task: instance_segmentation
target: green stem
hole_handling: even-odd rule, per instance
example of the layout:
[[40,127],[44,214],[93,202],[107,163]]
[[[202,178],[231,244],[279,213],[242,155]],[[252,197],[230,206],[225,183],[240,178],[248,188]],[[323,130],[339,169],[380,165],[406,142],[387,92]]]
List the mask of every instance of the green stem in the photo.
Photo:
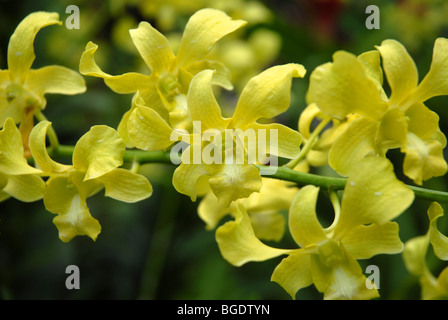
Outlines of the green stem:
[[326,126],[332,119],[331,117],[325,117],[319,124],[315,129],[308,140],[306,142],[299,155],[296,159],[291,160],[290,162],[286,164],[286,167],[293,169],[300,163],[300,161],[304,159],[315,143],[319,135]]
[[[137,162],[141,164],[150,163],[161,163],[172,164],[172,157],[179,161],[179,156],[175,155],[171,156],[169,152],[161,151],[153,151],[131,150],[126,150],[123,159],[126,162],[130,162],[132,163]],[[49,150],[50,155],[54,157],[72,157],[74,150],[75,146],[65,145],[59,145],[55,150]]]
[[60,145],[58,147],[53,149],[49,148],[48,149],[49,155],[56,158],[58,157],[61,158],[72,157],[74,150],[74,146]]
[[[137,161],[142,164],[145,163],[173,163],[169,152],[161,151],[152,151],[130,150],[126,150],[123,160],[126,161]],[[177,154],[175,159],[179,160]]]
[[[322,176],[314,174],[306,173],[293,170],[287,167],[278,167],[275,173],[271,175],[264,175],[268,177],[288,181],[296,183],[300,186],[310,185],[314,185],[322,188],[326,190],[340,190],[344,189],[346,182],[345,178]],[[256,166],[260,169],[264,166],[258,165]]]
[[[340,177],[334,177],[322,176],[314,174],[301,172],[293,170],[285,166],[278,167],[274,174],[264,174],[265,177],[283,180],[293,182],[300,186],[310,185],[314,185],[326,190],[333,190],[335,191],[344,189],[347,179]],[[124,161],[129,162],[137,161],[141,164],[150,163],[160,163],[171,164],[173,163],[169,152],[160,151],[125,150]],[[448,192],[434,190],[413,186],[408,187],[414,191],[416,197],[422,199],[430,201],[435,201],[444,203],[448,203]],[[71,157],[73,153],[74,147],[71,146],[60,145],[50,153],[54,157]],[[256,165],[259,169],[266,167],[261,165]],[[179,160],[177,155],[175,160]]]
[[[296,171],[286,167],[278,167],[276,173],[272,175],[268,175],[267,177],[293,182],[297,183],[300,187],[309,184],[317,186],[327,190],[329,189],[334,190],[344,190],[347,179],[345,178],[321,176],[313,174]],[[448,203],[448,192],[434,190],[408,185],[409,188],[414,192],[416,197],[424,200]],[[263,167],[257,165],[258,168]]]
[[130,169],[128,170],[131,171],[133,173],[138,173],[138,172],[140,168],[140,163],[136,160],[134,159],[132,163],[132,165]]

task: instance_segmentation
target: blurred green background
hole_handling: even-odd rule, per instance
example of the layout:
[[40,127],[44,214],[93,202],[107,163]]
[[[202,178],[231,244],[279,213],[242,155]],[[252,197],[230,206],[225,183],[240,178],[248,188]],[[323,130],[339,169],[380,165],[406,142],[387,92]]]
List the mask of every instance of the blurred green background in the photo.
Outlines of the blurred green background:
[[[206,231],[196,212],[197,204],[175,191],[171,184],[172,166],[144,165],[141,170],[153,184],[155,194],[150,198],[137,204],[126,204],[104,197],[101,193],[87,200],[91,213],[102,224],[102,231],[95,243],[88,237],[77,237],[68,243],[62,243],[52,222],[54,215],[45,210],[42,201],[27,204],[11,199],[0,204],[0,298],[5,299],[291,299],[279,285],[270,281],[271,274],[281,258],[259,263],[251,263],[239,268],[233,267],[221,257],[212,231]],[[182,31],[190,15],[199,8],[211,6],[224,9],[231,17],[251,20],[246,29],[237,36],[248,40],[258,29],[269,30],[276,33],[279,40],[278,47],[272,49],[272,54],[259,65],[260,71],[272,65],[293,62],[303,64],[308,71],[307,77],[293,81],[291,108],[277,120],[297,129],[297,120],[304,107],[309,75],[315,67],[329,61],[336,50],[346,50],[356,54],[372,49],[386,38],[397,39],[405,45],[416,62],[422,78],[429,68],[434,40],[448,32],[448,4],[441,0],[362,1],[356,0],[236,1],[196,1],[194,5],[186,1],[98,1],[34,1],[30,0],[12,1],[0,0],[0,69],[7,69],[6,55],[9,38],[20,21],[29,13],[40,10],[58,12],[63,23],[70,14],[65,13],[65,8],[72,3],[80,8],[80,29],[67,29],[64,25],[45,28],[39,32],[35,42],[36,59],[33,68],[54,64],[63,65],[78,70],[79,60],[86,44],[91,40],[99,45],[97,61],[107,73],[116,74],[138,70],[149,73],[129,38],[128,30],[137,27],[139,21],[148,21],[166,35]],[[123,113],[129,109],[132,96],[115,94],[98,78],[85,77],[88,89],[86,93],[75,96],[49,95],[45,115],[51,120],[62,144],[74,144],[92,125],[103,124],[116,127]],[[381,270],[380,287],[381,299],[418,299],[420,295],[418,280],[406,272],[401,255],[388,256],[382,255],[361,263],[364,271],[368,264],[377,264]],[[417,199],[412,208],[398,218],[402,241],[426,232],[428,223],[426,213],[429,203]],[[428,106],[440,115],[440,126],[443,132],[448,132],[448,101],[446,97],[436,97],[427,102]],[[80,290],[69,290],[65,288],[66,267],[73,264],[80,268]],[[368,30],[364,24],[368,16],[364,11],[369,4],[376,4],[380,9],[380,29]],[[401,173],[402,154],[392,150],[389,155],[396,165],[396,174],[407,183],[411,183]],[[321,299],[321,294],[312,286],[299,292],[296,299]],[[426,182],[425,187],[448,191],[447,180],[443,177]],[[436,276],[445,265],[437,261],[429,252],[430,269]],[[287,234],[282,242],[271,245],[288,248],[296,246]],[[318,207],[320,212],[332,211],[323,194]],[[447,234],[448,219],[439,222],[440,230]],[[316,172],[326,174],[327,170],[323,168]]]

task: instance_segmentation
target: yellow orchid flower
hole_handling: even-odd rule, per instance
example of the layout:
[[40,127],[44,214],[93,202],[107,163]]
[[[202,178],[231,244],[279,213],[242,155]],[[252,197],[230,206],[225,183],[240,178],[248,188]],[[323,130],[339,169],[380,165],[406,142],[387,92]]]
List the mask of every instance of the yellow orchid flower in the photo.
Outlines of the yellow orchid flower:
[[[207,55],[221,38],[243,26],[247,22],[239,20],[233,20],[221,11],[213,9],[204,9],[197,12],[191,17],[186,26],[176,56],[172,51],[168,39],[146,22],[141,22],[137,29],[129,30],[132,40],[146,64],[151,70],[151,75],[131,72],[118,76],[109,75],[101,70],[95,61],[94,56],[98,46],[92,42],[88,43],[80,61],[80,70],[81,74],[103,78],[106,84],[115,92],[125,94],[139,92],[146,104],[155,110],[174,128],[191,128],[191,122],[189,112],[186,103],[186,94],[192,77],[201,70],[208,69],[217,69],[213,82],[227,89],[233,88],[230,80],[230,73],[227,67],[220,62],[207,59]],[[127,122],[131,110],[123,116],[120,126]],[[124,140],[129,144],[125,135]]]
[[15,121],[11,118],[7,118],[0,133],[0,202],[12,197],[24,202],[32,202],[42,199],[44,194],[45,184],[39,175],[43,172],[29,165],[24,155],[24,150],[21,133],[15,124]]
[[198,215],[206,224],[206,229],[211,230],[215,229],[222,218],[229,214],[233,216],[237,214],[238,204],[243,205],[249,214],[254,231],[256,236],[261,239],[279,241],[284,235],[286,221],[280,211],[288,209],[298,189],[285,181],[267,178],[262,178],[262,185],[259,193],[253,193],[247,198],[238,200],[234,202],[228,207],[221,206],[213,192],[208,192],[198,205]]
[[[310,144],[310,148],[306,152],[305,159],[309,165],[316,167],[328,164],[328,154],[333,144],[337,139],[347,128],[351,122],[359,117],[355,114],[349,115],[342,121],[335,118],[331,119],[331,125],[328,125],[327,121],[328,117],[323,113],[314,102],[306,107],[300,115],[298,123],[298,131],[301,133],[304,140],[304,145]],[[320,124],[314,128],[314,130],[311,129],[312,125],[316,120]]]
[[[424,102],[432,97],[448,94],[448,84],[446,80],[448,39],[439,38],[435,41],[431,69],[418,85],[418,73],[414,62],[404,47],[396,40],[386,40],[374,51],[369,51],[357,57],[345,51],[339,51],[334,54],[332,63],[327,63],[315,69],[311,75],[309,91],[307,93],[307,102],[316,104],[324,113],[342,121],[353,114],[358,116],[333,144],[329,153],[329,164],[340,174],[346,175],[349,168],[361,158],[369,154],[385,155],[390,148],[400,148],[405,155],[403,167],[404,173],[418,184],[427,179],[445,174],[448,168],[442,152],[446,144],[446,138],[439,128],[437,115],[425,106]],[[385,74],[391,90],[391,94],[388,98],[382,86],[383,82],[380,55]]]
[[58,13],[40,12],[35,12],[28,15],[17,27],[9,42],[7,57],[9,70],[0,70],[0,123],[3,124],[6,118],[10,117],[17,123],[22,122],[27,115],[32,120],[33,114],[44,109],[46,105],[46,100],[44,95],[48,93],[55,93],[71,95],[82,93],[86,90],[85,82],[82,76],[78,73],[65,67],[56,65],[48,66],[37,69],[30,69],[33,63],[35,58],[33,43],[37,33],[42,28],[50,25],[61,24]]
[[255,236],[248,216],[242,206],[236,219],[225,224],[217,229],[216,238],[223,257],[233,265],[240,266],[250,261],[261,261],[283,255],[287,255],[274,270],[271,280],[279,283],[294,299],[298,290],[314,283],[318,291],[323,293],[325,299],[370,299],[378,296],[378,289],[366,287],[366,278],[356,260],[369,258],[378,254],[392,254],[402,252],[403,246],[398,235],[398,224],[390,221],[407,209],[414,199],[414,193],[403,183],[395,178],[392,165],[387,159],[379,157],[365,157],[350,172],[340,206],[335,204],[335,220],[327,229],[322,227],[316,215],[316,202],[320,188],[309,185],[300,189],[292,202],[289,214],[289,231],[300,249],[280,249],[267,246]]
[[95,241],[101,229],[99,222],[91,216],[86,202],[87,198],[105,188],[105,195],[117,200],[130,203],[140,201],[152,195],[152,187],[148,180],[143,176],[118,167],[123,164],[123,157],[126,147],[124,142],[115,130],[103,125],[94,126],[77,141],[73,153],[73,165],[64,165],[56,162],[49,157],[45,144],[45,138],[49,127],[51,123],[47,121],[42,121],[33,128],[30,137],[30,148],[37,166],[49,177],[43,198],[46,209],[51,212],[57,214],[53,221],[59,231],[59,236],[62,241],[67,242],[77,235],[87,235]]
[[429,232],[428,230],[429,235],[429,239],[434,251],[435,255],[441,260],[448,261],[448,237],[444,235],[438,230],[437,225],[437,220],[443,216],[443,208],[437,202],[433,202],[428,210],[428,216],[430,221]]
[[437,279],[430,271],[426,262],[426,258],[428,246],[431,244],[434,250],[435,255],[442,260],[448,261],[448,238],[439,232],[437,228],[437,219],[443,216],[443,209],[437,202],[433,202],[428,209],[428,216],[430,220],[429,230],[425,235],[416,237],[409,240],[405,243],[405,248],[403,252],[403,257],[406,267],[410,273],[418,277],[422,288],[421,297],[423,300],[448,299],[448,266],[443,270]]
[[[213,70],[203,70],[192,79],[187,97],[187,104],[193,121],[200,126],[191,135],[186,131],[173,130],[156,112],[147,107],[136,107],[130,116],[127,125],[129,138],[137,148],[145,150],[160,150],[169,147],[180,137],[190,145],[182,154],[182,162],[176,169],[173,176],[173,184],[177,191],[191,197],[192,201],[197,200],[198,186],[206,183],[217,197],[220,204],[226,207],[233,201],[259,191],[261,186],[261,178],[259,170],[253,165],[260,159],[259,155],[271,155],[292,159],[298,155],[301,139],[299,132],[280,124],[260,124],[255,121],[261,118],[270,119],[287,110],[290,103],[290,93],[292,78],[305,76],[305,69],[300,64],[287,64],[270,68],[250,80],[242,91],[232,118],[222,118],[221,110],[213,94],[212,87]],[[249,155],[255,157],[251,162]]]

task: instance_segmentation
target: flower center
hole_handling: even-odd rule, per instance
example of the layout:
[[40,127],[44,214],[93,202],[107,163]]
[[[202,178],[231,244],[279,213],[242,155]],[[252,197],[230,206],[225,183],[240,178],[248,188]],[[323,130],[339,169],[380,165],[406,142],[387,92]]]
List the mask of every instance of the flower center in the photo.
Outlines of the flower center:
[[20,85],[16,83],[12,82],[7,85],[5,89],[5,93],[6,99],[9,104],[13,104],[22,110],[28,109],[31,107],[35,108],[38,103],[38,99],[32,94],[25,89]]
[[175,96],[179,94],[179,91],[180,85],[177,78],[171,74],[167,74],[163,76],[162,76],[159,81],[159,88],[161,92],[167,100],[167,101],[172,102]]
[[344,252],[339,242],[332,239],[328,239],[321,242],[317,245],[317,252],[320,259],[323,265],[327,267],[334,267],[341,262],[344,258]]

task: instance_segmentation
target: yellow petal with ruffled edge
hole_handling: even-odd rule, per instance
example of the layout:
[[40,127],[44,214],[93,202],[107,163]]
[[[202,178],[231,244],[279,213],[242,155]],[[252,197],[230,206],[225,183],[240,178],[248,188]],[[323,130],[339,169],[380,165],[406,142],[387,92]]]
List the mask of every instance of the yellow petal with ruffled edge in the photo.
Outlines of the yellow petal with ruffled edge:
[[236,214],[235,220],[227,222],[216,230],[216,239],[221,253],[225,260],[236,266],[240,266],[250,261],[264,261],[290,252],[292,250],[286,250],[269,247],[263,243],[256,237],[252,228],[250,219],[244,207],[240,205]]
[[445,294],[448,295],[448,267],[446,267],[441,273],[438,278],[438,282],[439,286],[445,288]]
[[437,38],[434,44],[432,60],[429,72],[427,74],[409,98],[408,101],[412,103],[419,102],[423,102],[433,97],[441,95],[448,95],[448,82],[447,78],[448,68],[448,39],[444,38]]
[[427,251],[430,243],[430,232],[427,232],[425,235],[416,237],[409,240],[405,243],[405,248],[403,254],[403,259],[407,270],[412,274],[418,277],[421,285],[421,300],[434,300],[447,299],[448,295],[447,284],[448,268],[445,268],[441,273],[437,279],[434,276],[429,269],[426,260]]
[[281,240],[285,233],[285,223],[286,225],[285,217],[281,213],[277,212],[249,212],[251,221],[256,237],[262,240],[271,241],[275,241],[277,242]]
[[319,188],[314,186],[309,185],[300,189],[292,202],[289,213],[289,226],[290,232],[293,238],[298,245],[303,248],[304,247],[315,244],[326,239],[327,239],[326,234],[319,221],[316,215],[316,204],[319,191]]
[[126,146],[124,142],[115,130],[105,125],[98,125],[92,127],[89,131],[80,138],[76,144],[73,153],[73,165],[76,170],[86,172],[85,180],[93,179],[99,177],[104,174],[109,172],[123,164],[123,156],[125,152]]
[[341,203],[341,211],[340,216],[334,231],[334,237],[341,238],[355,228],[361,225],[372,223],[382,224],[396,217],[405,211],[412,203],[414,199],[414,192],[402,182],[396,178],[391,162],[387,159],[382,157],[370,156],[362,160],[351,169],[345,188]]
[[262,184],[262,181],[260,173],[254,165],[242,164],[224,164],[212,174],[209,180],[210,187],[218,199],[219,204],[225,207],[229,206],[231,202],[238,199],[247,197],[254,192],[259,192]]
[[37,174],[42,173],[42,171],[30,166],[24,156],[24,151],[21,133],[20,132],[12,118],[8,118],[5,122],[3,128],[0,132],[0,172],[9,175]]
[[63,242],[67,242],[76,236],[81,235],[88,235],[94,242],[101,231],[101,227],[98,221],[92,217],[87,206],[85,198],[80,194],[75,186],[65,177],[57,177],[49,180],[44,197],[44,203],[47,210],[58,215],[53,220],[53,222],[59,230],[59,237]]
[[254,193],[249,197],[242,200],[246,209],[251,212],[279,211],[285,209],[289,209],[291,204],[297,193],[298,189],[295,184],[280,180],[271,178],[263,177],[262,180],[262,186],[259,193]]
[[421,299],[424,300],[446,300],[447,298],[443,296],[443,294],[438,286],[437,281],[437,280],[431,273],[420,278],[419,280],[421,287]]
[[243,204],[249,214],[255,234],[259,239],[278,241],[283,237],[285,229],[285,219],[281,211],[288,209],[298,189],[281,180],[266,178],[262,178],[262,186],[259,193],[254,192],[247,198],[241,199],[234,202],[227,208],[220,205],[216,197],[213,192],[207,193],[198,206],[198,215],[206,224],[206,229],[210,230],[214,229],[225,215],[235,212],[237,203]]
[[197,197],[197,184],[200,178],[209,174],[204,165],[200,164],[189,164],[181,163],[174,172],[172,181],[173,185],[178,192],[186,195],[190,197],[192,201],[196,201]]
[[275,269],[271,277],[271,281],[278,283],[294,300],[297,293],[301,289],[310,286],[313,282],[311,271],[310,255],[304,253],[300,250],[296,250],[290,254],[279,263]]
[[[127,148],[135,148],[129,137],[128,132],[128,123],[130,115],[134,111],[136,107],[141,106],[146,106],[145,101],[142,96],[142,92],[137,91],[133,96],[130,110],[124,113],[117,128],[117,132],[118,132],[120,136],[126,144]],[[148,92],[147,90],[145,95],[152,107],[155,111],[159,110],[159,105],[157,102],[161,102],[157,91],[154,87],[154,92]]]
[[307,70],[301,65],[291,63],[283,65],[271,67],[253,78],[247,83],[242,92],[239,99],[230,125],[233,128],[239,128],[244,130],[247,126],[259,119],[264,118],[270,119],[286,111],[290,105],[290,94],[292,82],[292,78],[303,78]]
[[38,32],[44,27],[56,24],[63,24],[59,20],[59,14],[39,11],[30,14],[18,25],[10,39],[8,47],[8,67],[10,71],[10,75],[11,81],[19,82],[23,84],[35,58],[33,43]]
[[429,233],[430,237],[430,241],[434,250],[435,255],[442,260],[448,260],[448,237],[444,235],[438,230],[437,225],[437,220],[444,215],[443,213],[443,209],[439,203],[433,202],[430,206],[428,210],[428,216],[430,220]]
[[441,299],[446,300],[448,299],[448,267],[446,267],[440,274],[438,278],[437,279],[437,285],[440,291],[439,296],[438,294],[437,299]]
[[[114,91],[121,94],[126,94],[133,93],[139,90],[141,91],[148,90],[154,90],[154,80],[149,76],[142,74],[133,72],[129,72],[121,75],[114,76],[108,75],[103,76],[105,84]],[[86,74],[86,75],[95,76],[92,74]]]
[[331,127],[323,131],[318,140],[313,148],[317,150],[323,150],[328,151],[336,140],[341,136],[354,121],[362,117],[358,115],[352,114],[343,121],[340,121],[334,118],[331,124]]
[[133,110],[133,108],[131,108],[131,109],[124,113],[121,119],[117,128],[117,131],[125,143],[127,148],[133,148],[135,147],[131,141],[128,135],[128,128],[127,126],[130,115]]
[[154,28],[147,22],[140,22],[137,29],[131,29],[129,32],[134,43],[144,61],[152,70],[152,74],[160,75],[163,72],[170,72],[175,58],[167,38]]
[[377,153],[377,148],[375,143],[375,139],[379,125],[377,121],[372,120],[368,118],[358,118],[349,124],[347,128],[335,141],[331,147],[328,155],[329,165],[340,174],[346,176],[352,167],[367,155]]
[[379,52],[375,50],[371,50],[364,53],[360,54],[357,58],[362,64],[366,71],[366,74],[377,82],[377,86],[380,93],[384,93],[384,90],[382,89],[383,81],[383,71],[381,67],[381,61],[380,57]]
[[399,227],[397,223],[393,222],[387,222],[383,224],[373,224],[366,226],[360,226],[356,228],[349,234],[345,236],[341,241],[342,244],[351,255],[356,259],[368,259],[377,254],[394,254],[399,253],[403,250],[404,246],[399,237]]
[[258,155],[267,155],[267,154],[289,159],[293,159],[298,157],[300,150],[300,146],[302,141],[302,137],[300,133],[290,128],[278,123],[264,124],[253,123],[246,128],[246,130],[254,130],[257,137],[257,143]]
[[426,256],[428,247],[430,242],[429,233],[425,234],[427,235],[415,237],[409,240],[405,244],[403,254],[402,254],[406,269],[412,274],[416,276],[422,276],[429,273],[429,271],[426,262]]
[[433,139],[424,140],[411,132],[407,132],[407,144],[401,148],[401,151],[405,153],[405,156],[403,164],[403,171],[407,177],[411,178],[416,184],[421,185],[423,181],[435,177],[444,175],[447,171],[448,167],[443,155],[443,151],[445,144]]
[[311,125],[318,115],[322,114],[322,112],[321,111],[317,105],[313,103],[309,105],[301,112],[298,123],[298,129],[301,134],[302,134],[303,138],[307,139],[309,138],[311,133],[310,132]]
[[198,206],[198,215],[201,219],[201,220],[205,222],[206,226],[204,227],[208,230],[212,230],[215,229],[222,218],[231,212],[233,205],[230,207],[224,207],[219,204],[216,195],[212,192],[208,192],[205,196],[200,202]]
[[[363,274],[360,266],[356,260],[342,247],[338,247],[337,251],[331,250],[326,252],[326,248],[322,248],[317,255],[311,255],[311,271],[314,284],[318,291],[324,293],[324,300],[366,300],[375,298],[379,296],[377,288],[368,289],[366,285],[366,278]],[[328,249],[335,249],[336,244]]]
[[387,149],[398,148],[406,143],[407,139],[408,123],[406,118],[404,112],[397,108],[390,108],[385,114],[381,120],[378,129],[376,137],[376,143],[380,149],[389,150]]
[[169,123],[172,127],[176,129],[187,130],[191,130],[192,126],[192,120],[189,113],[189,108],[188,110],[186,95],[182,94],[175,95],[171,103],[167,101],[169,100],[164,99],[163,95],[159,92],[161,98],[164,102],[166,106],[169,106]]
[[408,126],[407,143],[402,146],[402,150],[405,154],[404,165],[403,169],[406,175],[412,179],[419,185],[422,181],[437,176],[443,175],[446,171],[447,166],[443,156],[443,149],[446,144],[446,139],[439,127],[439,116],[434,112],[430,110],[422,103],[416,103],[409,107],[406,111],[405,115],[408,120]]
[[[258,193],[253,193],[249,198],[243,199],[233,203],[228,207],[225,207],[219,204],[217,198],[213,192],[209,192],[201,201],[198,207],[198,215],[206,224],[206,230],[214,230],[223,217],[237,210],[237,202],[243,204],[246,208],[250,217],[252,226],[256,237],[263,240],[271,241],[280,241],[284,234],[285,228],[285,219],[283,215],[274,211],[270,207],[266,207],[264,211],[259,212],[251,210],[250,206],[247,206],[248,200],[254,195],[258,195]],[[267,197],[268,193],[262,196]]]
[[[419,137],[424,140],[438,139],[438,137],[441,132],[439,126],[439,116],[434,112],[427,107],[422,103],[416,103],[411,106],[406,110],[405,115],[407,118],[408,127],[408,131],[411,132]],[[439,140],[443,145],[444,141]]]
[[418,70],[412,58],[402,44],[394,40],[384,40],[381,45],[376,47],[380,53],[382,58],[383,69],[384,69],[388,83],[391,88],[390,104],[393,105],[398,104],[412,92],[417,87],[418,81]]
[[44,195],[45,186],[45,182],[37,175],[17,175],[15,176],[9,176],[8,179],[7,185],[3,188],[3,192],[5,192],[11,196],[23,202],[33,202],[42,199]]
[[111,75],[104,72],[100,69],[95,60],[94,55],[98,47],[96,44],[90,41],[86,46],[85,50],[81,56],[79,69],[81,74],[96,77],[103,78],[106,84],[114,91],[118,93],[125,94],[133,93],[139,90],[144,90],[150,88],[154,81],[152,77],[143,74],[131,72],[116,76]]
[[150,108],[143,106],[136,106],[130,115],[127,124],[128,136],[132,144],[138,148],[144,150],[156,151],[157,150],[162,150],[168,147],[178,140],[176,139],[171,139],[171,135],[173,130],[157,112]]
[[333,62],[324,64],[316,68],[311,74],[310,79],[310,83],[306,98],[308,104],[316,103],[323,112],[336,118],[342,120],[348,115],[352,113],[356,113],[379,121],[387,109],[387,105],[378,90],[377,81],[372,78],[369,74],[361,61],[357,59],[354,55],[344,51],[338,51],[333,56]]
[[46,146],[46,137],[48,128],[51,126],[51,122],[45,120],[38,123],[32,130],[30,134],[29,142],[29,146],[35,162],[38,167],[43,171],[48,173],[53,172],[64,172],[70,169],[72,166],[60,164],[52,160],[48,154]]
[[209,129],[224,130],[226,127],[229,121],[221,116],[221,110],[214,96],[212,89],[212,81],[215,71],[211,70],[205,70],[200,72],[192,79],[187,96],[187,103],[190,114],[193,121],[200,121],[202,131]]
[[98,182],[97,179],[84,180],[85,176],[85,172],[73,170],[68,171],[68,176],[71,184],[73,184],[82,198],[86,199],[94,195],[100,191],[104,189],[104,185]]
[[316,167],[324,166],[328,164],[328,151],[312,150],[313,149],[309,150],[306,156],[306,163],[311,166]]
[[162,100],[162,97],[161,97],[157,88],[157,84],[153,83],[146,89],[138,92],[138,93],[141,97],[143,99],[145,107],[146,106],[150,106],[150,108],[155,110],[164,120],[168,122],[169,120],[169,111],[164,103],[165,99]]
[[96,180],[105,185],[105,196],[127,203],[134,203],[145,199],[151,196],[153,190],[149,181],[143,176],[139,174],[133,173],[125,169],[117,168],[103,175]]
[[86,91],[86,88],[84,78],[78,73],[65,67],[59,66],[48,66],[35,70],[30,70],[27,76],[25,84],[25,88],[39,97],[42,103],[40,106],[43,110],[45,103],[44,94],[49,93],[56,93],[68,95],[72,95],[82,93]]
[[219,10],[207,8],[197,11],[189,20],[185,28],[181,42],[178,50],[177,57],[179,66],[187,66],[194,62],[205,58],[207,54],[211,51],[215,44],[215,43],[228,34],[233,32],[246,24],[246,22],[241,20],[233,20],[226,14]]
[[232,77],[232,73],[230,69],[223,63],[219,61],[211,60],[200,60],[202,61],[195,62],[189,65],[185,70],[194,75],[195,75],[201,71],[206,69],[215,70],[215,73],[212,79],[212,84],[217,85],[227,90],[233,90],[233,85],[231,81]]
[[284,232],[285,223],[283,215],[278,212],[288,209],[298,189],[292,185],[280,180],[267,178],[262,178],[262,186],[259,192],[252,193],[248,198],[241,199],[233,203],[227,208],[220,205],[216,197],[213,192],[208,192],[198,205],[198,215],[206,224],[206,229],[210,230],[214,229],[222,218],[227,214],[234,212],[236,209],[236,203],[243,204],[250,216],[255,233],[260,239],[271,240],[278,240],[283,236]]

